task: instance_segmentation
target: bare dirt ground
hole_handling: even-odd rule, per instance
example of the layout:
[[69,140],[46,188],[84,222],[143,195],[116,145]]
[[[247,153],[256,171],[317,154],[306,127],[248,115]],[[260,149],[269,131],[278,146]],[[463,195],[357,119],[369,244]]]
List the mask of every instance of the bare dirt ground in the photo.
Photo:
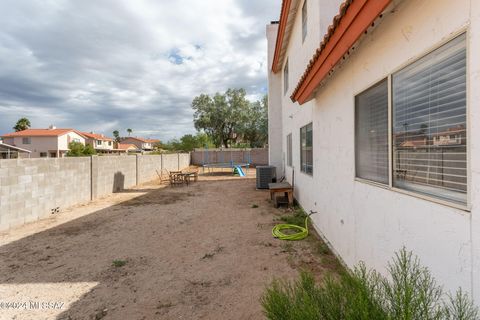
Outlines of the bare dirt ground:
[[271,229],[280,215],[288,213],[287,209],[274,209],[269,200],[268,192],[255,190],[255,181],[251,171],[248,178],[240,178],[225,174],[200,175],[200,181],[189,186],[167,187],[154,183],[112,195],[89,204],[68,209],[55,216],[0,234],[0,319],[264,319],[259,300],[265,288],[273,278],[293,279],[301,268],[311,270],[319,278],[327,271],[339,268],[336,260],[314,236],[302,242],[285,242],[272,238]]

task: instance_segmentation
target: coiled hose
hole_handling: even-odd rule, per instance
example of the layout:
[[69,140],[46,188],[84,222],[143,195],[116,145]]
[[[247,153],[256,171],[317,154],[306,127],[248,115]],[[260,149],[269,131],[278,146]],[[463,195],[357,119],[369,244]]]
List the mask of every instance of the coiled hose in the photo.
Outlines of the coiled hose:
[[[305,227],[300,226],[292,224],[278,224],[273,227],[272,232],[273,237],[277,238],[281,240],[287,240],[292,241],[301,240],[307,237],[308,235],[308,220],[310,215],[307,215],[305,219]],[[289,233],[287,234],[282,232],[282,230],[288,230],[286,229],[294,230],[298,230],[298,232],[293,233]]]

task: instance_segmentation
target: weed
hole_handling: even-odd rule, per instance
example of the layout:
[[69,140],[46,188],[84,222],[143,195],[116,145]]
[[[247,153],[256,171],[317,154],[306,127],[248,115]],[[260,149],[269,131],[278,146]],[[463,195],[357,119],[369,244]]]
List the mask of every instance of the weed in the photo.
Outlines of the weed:
[[290,253],[295,252],[295,249],[293,247],[293,243],[288,241],[284,241],[281,246],[282,248],[282,252],[286,253]]
[[297,225],[302,226],[306,225],[305,224],[305,219],[307,216],[305,212],[300,208],[296,208],[293,213],[294,214],[283,215],[278,219],[284,222],[284,223]]
[[124,267],[122,266],[126,265],[127,261],[125,260],[113,260],[112,263],[113,266],[118,268],[120,267]]
[[379,320],[386,319],[393,320],[397,319],[408,320],[420,319],[435,320],[473,320],[478,319],[479,312],[469,297],[459,289],[454,296],[449,295],[447,300],[443,299],[443,290],[436,284],[435,280],[428,269],[421,266],[417,257],[404,248],[397,252],[388,267],[389,277],[383,277],[374,270],[367,270],[366,266],[361,263],[351,272],[340,272],[338,279],[326,275],[321,285],[316,285],[312,275],[302,272],[299,279],[293,282],[281,280],[274,280],[266,290],[261,300],[265,315],[271,320],[322,319],[328,320],[345,319],[354,319],[363,320],[374,319]]
[[257,208],[260,207],[256,204],[253,204],[252,203],[251,208]]
[[330,250],[326,244],[322,242],[319,242],[321,243],[315,245],[315,252],[319,255],[328,255],[330,254]]

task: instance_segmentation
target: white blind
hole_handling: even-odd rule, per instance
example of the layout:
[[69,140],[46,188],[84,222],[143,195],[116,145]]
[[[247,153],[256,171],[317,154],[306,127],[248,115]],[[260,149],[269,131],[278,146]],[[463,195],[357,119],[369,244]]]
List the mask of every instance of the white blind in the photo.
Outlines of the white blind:
[[465,33],[393,75],[392,79],[393,83],[393,182],[396,187],[423,193],[444,199],[464,204],[468,201],[466,194],[467,190],[466,103],[466,44]]
[[387,80],[385,80],[361,93],[355,97],[355,154],[356,176],[360,178],[387,184],[389,179],[388,170],[388,93]]

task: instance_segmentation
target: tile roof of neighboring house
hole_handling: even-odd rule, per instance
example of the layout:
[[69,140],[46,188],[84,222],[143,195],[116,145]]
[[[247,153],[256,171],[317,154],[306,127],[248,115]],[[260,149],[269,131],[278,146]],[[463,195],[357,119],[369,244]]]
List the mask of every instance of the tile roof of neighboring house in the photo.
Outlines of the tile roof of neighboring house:
[[136,150],[137,148],[138,147],[133,144],[124,144],[118,143],[117,145],[117,149],[120,150],[127,150],[132,148]]
[[20,131],[11,133],[9,133],[1,136],[4,137],[25,137],[40,136],[44,137],[53,136],[53,137],[57,136],[57,137],[73,131],[76,132],[75,130],[71,129],[28,129]]
[[127,137],[123,140],[129,139],[133,139],[146,143],[153,143],[160,142],[160,140],[156,139],[148,139],[136,137]]
[[113,139],[105,136],[101,134],[90,133],[82,132],[78,132],[82,135],[88,138],[98,140],[109,141],[113,141]]
[[392,0],[345,0],[340,7],[339,14],[334,17],[333,22],[329,27],[319,47],[316,51],[299,81],[291,96],[292,101],[296,101],[302,104],[308,101],[320,83],[330,74],[332,70],[349,52],[352,47],[382,13]]

